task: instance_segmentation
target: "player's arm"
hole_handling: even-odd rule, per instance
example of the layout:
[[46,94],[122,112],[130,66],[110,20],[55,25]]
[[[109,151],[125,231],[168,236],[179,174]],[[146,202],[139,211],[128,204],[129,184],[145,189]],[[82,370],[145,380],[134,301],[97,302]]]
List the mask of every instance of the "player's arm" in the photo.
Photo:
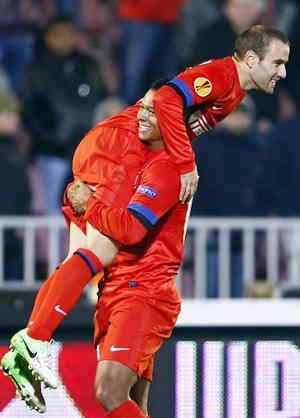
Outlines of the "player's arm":
[[198,174],[195,162],[195,158],[187,132],[184,119],[184,107],[191,105],[191,99],[189,102],[189,97],[183,97],[172,87],[167,85],[160,88],[154,96],[154,106],[159,122],[160,129],[167,148],[174,161],[179,167],[181,175],[181,186],[179,198],[182,202],[187,202],[196,192],[198,184]]
[[184,202],[188,201],[197,190],[198,180],[198,175],[195,163],[195,158],[187,132],[184,117],[184,109],[210,102],[223,95],[224,83],[224,72],[213,67],[204,66],[200,65],[186,70],[173,79],[169,81],[167,85],[160,88],[156,93],[154,97],[154,106],[158,119],[161,132],[168,151],[172,157],[174,162],[179,165],[181,176],[181,181],[180,200]]
[[178,202],[178,197],[180,186],[179,174],[177,168],[173,163],[164,161],[158,161],[153,163],[143,174],[140,183],[140,185],[126,208],[109,208],[104,206],[100,200],[92,196],[88,200],[85,218],[92,226],[104,234],[125,245],[132,245],[142,240],[150,229]]
[[155,93],[154,100],[154,107],[159,122],[159,126],[166,146],[174,162],[179,166],[180,174],[185,174],[194,170],[195,166],[195,158],[187,132],[184,119],[184,108],[189,107],[193,105],[193,98],[187,94],[185,98],[172,84],[163,86]]

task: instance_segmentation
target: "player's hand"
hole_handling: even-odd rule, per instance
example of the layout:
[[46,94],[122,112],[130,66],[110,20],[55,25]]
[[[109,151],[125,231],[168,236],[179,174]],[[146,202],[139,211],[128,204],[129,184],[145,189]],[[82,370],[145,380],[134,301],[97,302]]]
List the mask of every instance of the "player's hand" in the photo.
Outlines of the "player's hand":
[[93,193],[93,191],[91,187],[82,181],[81,180],[77,180],[68,188],[67,195],[75,212],[79,216],[83,215],[85,213],[86,209],[87,202],[89,198]]
[[181,187],[180,194],[179,198],[182,203],[186,203],[189,202],[197,190],[199,177],[198,174],[197,167],[195,167],[195,169],[191,172],[184,174],[180,176],[181,180]]

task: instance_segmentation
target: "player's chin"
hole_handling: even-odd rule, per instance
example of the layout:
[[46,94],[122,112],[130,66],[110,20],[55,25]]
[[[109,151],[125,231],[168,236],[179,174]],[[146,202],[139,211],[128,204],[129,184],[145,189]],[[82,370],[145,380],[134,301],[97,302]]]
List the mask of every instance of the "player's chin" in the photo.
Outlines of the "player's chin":
[[274,93],[274,87],[268,87],[263,90],[264,92],[265,93],[271,95]]
[[149,135],[148,133],[140,132],[139,131],[139,135],[138,135],[140,140],[144,142],[149,140]]
[[268,86],[267,87],[265,91],[267,94],[273,94],[275,89],[275,86],[277,86],[272,84]]

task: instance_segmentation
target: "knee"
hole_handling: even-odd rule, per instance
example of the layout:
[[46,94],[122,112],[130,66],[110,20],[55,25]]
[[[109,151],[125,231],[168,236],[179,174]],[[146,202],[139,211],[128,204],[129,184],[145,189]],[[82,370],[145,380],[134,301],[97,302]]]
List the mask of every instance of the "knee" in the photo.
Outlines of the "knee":
[[112,263],[116,256],[118,250],[110,246],[105,247],[97,246],[97,244],[88,242],[85,246],[85,248],[86,248],[95,254],[101,262],[103,267],[107,267],[108,266]]
[[94,253],[100,260],[104,268],[105,267],[112,263],[115,258],[118,251],[118,246],[112,240],[107,237],[102,235],[98,231],[88,232],[85,247]]
[[107,377],[95,385],[95,392],[97,401],[101,404],[106,411],[109,411],[115,408],[128,399],[125,392],[123,393],[119,386],[117,380]]
[[113,392],[107,388],[99,387],[101,388],[96,388],[96,397],[97,401],[101,404],[106,411],[110,411],[110,410],[114,409],[115,397]]

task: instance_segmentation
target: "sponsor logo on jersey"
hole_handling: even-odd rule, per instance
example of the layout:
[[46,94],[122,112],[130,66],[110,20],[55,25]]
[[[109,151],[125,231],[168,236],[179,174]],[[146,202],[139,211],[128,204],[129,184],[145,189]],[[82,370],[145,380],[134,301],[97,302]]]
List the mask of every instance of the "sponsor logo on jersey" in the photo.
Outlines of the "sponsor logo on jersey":
[[198,96],[199,95],[201,97],[205,97],[209,95],[211,93],[212,89],[212,85],[210,81],[206,78],[202,77],[199,77],[195,79],[194,84],[194,88]]
[[151,198],[155,198],[157,196],[157,192],[153,189],[147,186],[141,185],[140,185],[137,190],[137,192],[141,193],[145,195],[146,195]]

